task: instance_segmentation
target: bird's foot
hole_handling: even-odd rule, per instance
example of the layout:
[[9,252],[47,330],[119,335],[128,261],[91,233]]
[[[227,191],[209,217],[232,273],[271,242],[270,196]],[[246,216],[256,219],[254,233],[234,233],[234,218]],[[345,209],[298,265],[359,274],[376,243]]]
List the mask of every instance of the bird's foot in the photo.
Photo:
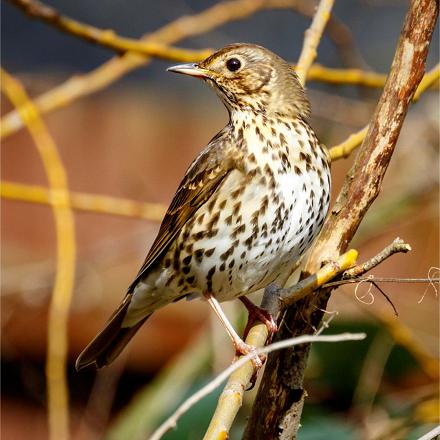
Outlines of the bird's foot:
[[240,340],[235,343],[236,353],[236,357],[240,356],[247,355],[254,353],[255,354],[251,359],[252,365],[253,363],[254,370],[253,374],[250,380],[250,386],[246,390],[251,390],[255,385],[259,370],[261,369],[264,364],[266,360],[266,356],[263,354],[257,355],[256,352],[256,348],[253,346],[245,343],[244,341]]
[[269,312],[264,309],[257,306],[253,303],[248,298],[244,297],[240,297],[240,299],[243,303],[247,309],[249,313],[248,320],[243,335],[243,339],[246,339],[248,334],[254,323],[258,320],[265,324],[268,330],[267,344],[271,342],[273,335],[278,331],[278,327],[273,317]]

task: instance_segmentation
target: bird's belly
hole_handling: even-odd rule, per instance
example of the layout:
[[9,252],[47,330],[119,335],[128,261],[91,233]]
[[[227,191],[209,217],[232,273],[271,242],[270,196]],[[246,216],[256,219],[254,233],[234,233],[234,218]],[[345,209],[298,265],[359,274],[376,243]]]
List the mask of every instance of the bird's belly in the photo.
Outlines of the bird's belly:
[[326,210],[319,206],[320,188],[312,183],[316,200],[310,202],[310,193],[302,191],[304,180],[293,174],[286,174],[278,178],[276,188],[270,188],[260,183],[258,177],[245,185],[240,183],[232,176],[219,191],[216,201],[210,206],[205,204],[197,213],[195,220],[180,235],[173,250],[172,260],[179,261],[179,275],[171,282],[178,294],[211,292],[221,301],[230,300],[236,297],[262,288],[290,269],[312,241],[319,229],[317,223],[321,211],[324,219]]

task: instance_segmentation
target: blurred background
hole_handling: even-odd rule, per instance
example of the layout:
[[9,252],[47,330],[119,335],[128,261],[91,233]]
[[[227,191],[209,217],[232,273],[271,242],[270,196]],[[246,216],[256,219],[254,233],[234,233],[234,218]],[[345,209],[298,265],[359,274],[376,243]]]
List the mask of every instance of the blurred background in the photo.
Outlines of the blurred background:
[[[198,301],[173,304],[155,314],[140,331],[118,362],[96,374],[92,371],[74,372],[74,358],[102,326],[122,297],[141,264],[157,232],[160,223],[139,218],[75,211],[75,225],[78,250],[73,300],[69,322],[68,372],[71,412],[71,431],[74,439],[130,439],[153,430],[185,398],[229,364],[233,355],[229,340],[204,303]],[[364,331],[369,335],[364,342],[314,345],[307,374],[307,401],[299,439],[414,439],[438,423],[439,333],[438,284],[385,283],[380,285],[398,310],[398,318],[381,293],[365,284],[344,286],[334,291],[328,309],[329,315],[336,315],[327,332]],[[198,81],[164,72],[167,66],[177,63],[155,60],[104,89],[44,116],[67,171],[70,190],[167,205],[189,163],[227,120],[227,113],[214,93]],[[56,239],[50,206],[2,199],[1,220],[2,235],[1,354],[2,381],[1,434],[3,439],[47,439],[45,372],[48,307],[55,277]],[[410,108],[381,193],[367,215],[352,245],[359,250],[361,262],[373,256],[399,236],[412,246],[412,252],[393,256],[373,271],[374,275],[392,277],[439,277],[439,208],[438,199],[439,161],[438,86]],[[90,72],[115,55],[108,50],[61,33],[46,24],[31,20],[8,3],[2,3],[2,67],[19,78],[33,98],[73,76]],[[352,67],[384,73],[389,70],[408,2],[396,0],[339,0],[334,7],[335,29],[325,34],[319,47],[317,63],[330,67]],[[55,0],[49,3],[63,14],[98,27],[112,29],[122,36],[137,37],[155,30],[180,16],[197,13],[215,3],[200,0],[118,1]],[[244,41],[264,45],[293,63],[298,57],[310,18],[292,8],[262,11],[178,44],[190,48],[217,48],[232,42]],[[312,125],[324,144],[332,147],[369,122],[381,89],[309,82],[307,86],[312,105]],[[2,181],[48,186],[44,170],[29,133],[23,129],[3,140],[1,154]],[[204,435],[220,389],[191,410],[165,439],[197,439]],[[335,197],[356,154],[333,163],[333,189]],[[230,438],[239,439],[254,396],[249,392]],[[242,330],[246,317],[240,304],[228,303],[225,310]],[[438,28],[430,49],[427,70],[438,64]],[[12,110],[11,104],[3,97],[2,116]]]

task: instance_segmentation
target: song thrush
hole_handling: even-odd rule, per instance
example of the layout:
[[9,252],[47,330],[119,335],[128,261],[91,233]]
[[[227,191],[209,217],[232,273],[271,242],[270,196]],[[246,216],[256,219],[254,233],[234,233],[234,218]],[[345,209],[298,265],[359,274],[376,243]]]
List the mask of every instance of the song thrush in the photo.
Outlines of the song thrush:
[[[306,250],[320,229],[328,209],[330,193],[329,159],[326,150],[318,141],[308,122],[311,107],[293,69],[282,59],[265,48],[249,44],[234,44],[225,47],[198,64],[188,64],[172,67],[167,70],[200,78],[214,89],[228,110],[230,118],[229,123],[208,144],[189,167],[166,213],[157,236],[136,278],[129,287],[124,299],[105,327],[78,357],[75,368],[80,369],[91,364],[101,367],[113,361],[144,322],[153,312],[167,304],[186,297],[205,297],[223,322],[236,347],[246,353],[246,347],[222,312],[219,302],[234,299],[262,288],[273,282],[282,283],[286,281],[295,263]],[[252,308],[248,299],[244,304]]]

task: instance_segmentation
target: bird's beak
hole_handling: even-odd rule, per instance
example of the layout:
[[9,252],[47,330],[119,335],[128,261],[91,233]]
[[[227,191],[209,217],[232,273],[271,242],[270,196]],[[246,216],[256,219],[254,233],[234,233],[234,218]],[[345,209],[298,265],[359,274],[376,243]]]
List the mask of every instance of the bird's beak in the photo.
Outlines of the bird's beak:
[[201,78],[209,78],[211,77],[210,73],[211,73],[209,70],[201,68],[198,64],[194,63],[189,63],[187,64],[183,64],[174,66],[167,68],[167,71],[188,75]]

